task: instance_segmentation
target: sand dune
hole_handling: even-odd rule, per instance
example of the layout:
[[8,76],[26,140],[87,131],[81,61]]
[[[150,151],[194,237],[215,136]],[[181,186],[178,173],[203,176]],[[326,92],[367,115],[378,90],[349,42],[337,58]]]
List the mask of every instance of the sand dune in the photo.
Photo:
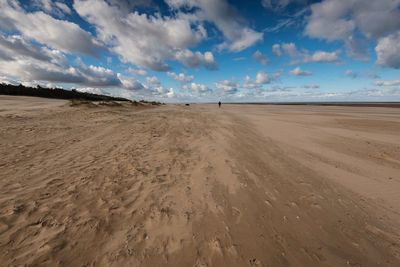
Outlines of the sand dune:
[[270,106],[225,105],[219,110],[215,105],[167,106],[152,108],[142,108],[125,105],[118,107],[70,107],[67,102],[21,97],[0,97],[0,265],[9,266],[29,265],[60,266],[400,266],[400,109],[361,107]]

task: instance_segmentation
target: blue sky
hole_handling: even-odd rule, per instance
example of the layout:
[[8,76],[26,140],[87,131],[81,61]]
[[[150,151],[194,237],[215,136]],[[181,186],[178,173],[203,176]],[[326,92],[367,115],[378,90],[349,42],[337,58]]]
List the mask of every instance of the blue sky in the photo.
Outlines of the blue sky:
[[400,0],[365,1],[361,0],[326,0],[318,1],[296,0],[254,0],[250,1],[206,0],[134,0],[130,1],[102,0],[51,1],[47,0],[16,1],[0,0],[0,81],[31,85],[56,86],[90,92],[122,96],[134,99],[153,99],[168,102],[184,102],[233,101],[237,102],[314,101],[400,101]]

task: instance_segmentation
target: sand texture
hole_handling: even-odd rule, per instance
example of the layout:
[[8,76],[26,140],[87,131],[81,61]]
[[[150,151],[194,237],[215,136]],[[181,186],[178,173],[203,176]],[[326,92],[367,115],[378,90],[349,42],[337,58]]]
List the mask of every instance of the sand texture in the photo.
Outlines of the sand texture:
[[0,96],[0,266],[282,266],[400,266],[400,108],[228,105],[218,109],[216,105],[168,105],[156,107],[68,105],[66,101],[24,97]]

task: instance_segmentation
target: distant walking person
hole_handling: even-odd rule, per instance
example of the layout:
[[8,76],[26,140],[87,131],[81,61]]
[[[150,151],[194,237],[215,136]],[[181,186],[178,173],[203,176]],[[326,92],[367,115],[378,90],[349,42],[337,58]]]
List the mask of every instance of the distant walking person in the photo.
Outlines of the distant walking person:
[[221,101],[219,101],[218,103],[219,109],[221,106]]

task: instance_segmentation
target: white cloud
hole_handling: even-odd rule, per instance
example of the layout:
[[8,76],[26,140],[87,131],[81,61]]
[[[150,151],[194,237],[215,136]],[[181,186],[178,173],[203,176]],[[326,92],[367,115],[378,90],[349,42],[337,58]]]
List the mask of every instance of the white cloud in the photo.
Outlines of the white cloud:
[[5,81],[17,81],[21,83],[29,85],[60,86],[60,84],[70,84],[73,88],[100,93],[107,93],[126,94],[126,97],[133,97],[126,92],[134,92],[134,96],[141,95],[148,99],[156,97],[162,98],[171,95],[171,90],[164,88],[156,77],[147,77],[147,85],[143,85],[141,82],[134,78],[124,76],[109,69],[101,66],[87,65],[79,58],[72,64],[68,62],[64,54],[60,51],[55,49],[51,49],[34,42],[30,42],[20,35],[6,36],[0,34],[0,77],[8,77],[0,80]]
[[278,56],[287,55],[291,57],[295,57],[299,56],[300,52],[297,49],[296,45],[293,43],[284,43],[282,44],[275,44],[272,46],[272,50],[274,54],[274,55]]
[[72,11],[71,10],[69,6],[64,3],[58,1],[46,0],[33,0],[33,5],[36,6],[47,13],[53,14],[57,16],[62,16],[65,14],[71,14]]
[[58,50],[53,50],[27,41],[21,36],[4,36],[0,34],[0,55],[6,54],[9,58],[4,58],[0,56],[0,74],[8,77],[14,80],[36,84],[59,83],[76,84],[85,87],[120,87],[132,90],[137,90],[140,86],[136,80],[126,78],[121,75],[101,66],[87,65],[78,59],[75,65],[70,65],[66,59],[63,53]]
[[284,43],[282,44],[275,44],[272,46],[273,52],[276,56],[288,56],[292,58],[292,60],[298,60],[302,57],[308,56],[304,53],[299,51],[295,43]]
[[296,67],[296,68],[290,71],[289,73],[294,76],[308,76],[312,75],[312,72],[304,70],[303,71],[300,67]]
[[[360,39],[363,37],[376,39],[384,37],[397,31],[400,27],[400,0],[385,0],[375,1],[353,0],[348,1],[338,0],[326,0],[311,5],[311,16],[308,18],[305,30],[306,35],[313,37],[330,41],[339,40],[343,41],[346,45],[348,55],[360,59],[366,60],[367,48]],[[359,32],[362,37],[356,37]]]
[[214,59],[210,51],[203,54],[190,52],[187,48],[197,44],[207,37],[204,27],[198,23],[192,21],[187,17],[178,15],[169,17],[163,17],[158,14],[153,15],[141,14],[137,11],[130,13],[121,10],[116,6],[111,6],[106,2],[102,0],[88,0],[86,1],[78,0],[74,2],[74,6],[79,15],[95,26],[98,38],[107,44],[116,53],[121,57],[122,61],[133,63],[139,66],[149,68],[158,71],[169,71],[169,67],[164,60],[173,59],[177,59],[187,66],[193,67],[197,67],[201,65],[208,67],[215,64]]
[[375,85],[380,86],[400,86],[400,80],[379,80],[381,81],[377,81],[376,80]]
[[60,2],[56,2],[54,3],[56,7],[58,10],[63,12],[67,14],[71,14],[72,12],[70,8],[64,3]]
[[56,19],[40,11],[32,13],[27,12],[16,2],[0,1],[0,24],[7,29],[19,31],[23,36],[58,50],[68,53],[72,53],[76,52],[91,55],[96,55],[100,46],[89,33],[83,30],[77,25],[71,22]]
[[5,36],[0,33],[0,58],[11,60],[16,57],[20,57],[24,56],[32,58],[43,61],[52,61],[53,63],[58,62],[64,62],[65,60],[64,56],[62,55],[60,51],[48,49],[49,48],[35,46],[27,42],[22,36],[18,35],[9,36]]
[[190,90],[198,94],[203,94],[211,92],[211,89],[205,85],[203,84],[191,83],[188,85],[184,85],[182,88],[186,90]]
[[313,4],[311,7],[311,15],[308,20],[306,25],[305,32],[308,36],[313,37],[329,40],[328,41],[345,39],[347,37],[351,35],[356,26],[353,20],[346,18],[346,15],[348,15],[351,9],[353,1],[324,0],[320,3]]
[[281,73],[280,72],[276,72],[271,75],[270,75],[264,71],[258,71],[256,75],[255,80],[252,80],[247,74],[244,78],[243,88],[248,89],[259,89],[263,88],[263,85],[268,84],[277,79],[281,76]]
[[278,57],[282,56],[282,53],[280,44],[274,44],[272,47],[272,51],[275,56],[280,56]]
[[247,89],[256,89],[261,87],[261,85],[256,83],[255,81],[250,78],[250,76],[246,75],[244,78],[244,80],[243,87]]
[[270,88],[269,88],[268,92],[278,92],[282,93],[283,92],[287,92],[294,91],[292,90],[296,88],[297,87],[289,86],[285,86],[275,85]]
[[263,83],[260,82],[260,79],[258,82],[251,79],[250,76],[246,75],[244,79],[243,88],[248,89],[260,89],[262,88],[264,84],[269,83],[269,80]]
[[140,69],[128,68],[128,73],[135,75],[145,76],[147,75],[147,71],[143,69]]
[[108,93],[100,88],[90,87],[80,87],[75,89],[78,91],[88,93],[102,95],[108,94]]
[[321,87],[318,85],[314,84],[310,84],[308,85],[304,85],[303,88],[308,89],[318,89]]
[[249,28],[244,28],[241,33],[235,34],[237,36],[230,38],[230,42],[225,43],[218,47],[222,48],[220,49],[228,48],[230,51],[237,52],[241,51],[253,45],[263,39],[263,34],[255,31]]
[[261,84],[266,84],[270,82],[270,80],[268,74],[265,72],[261,71],[257,73],[256,78],[256,83]]
[[243,50],[255,44],[255,43],[263,39],[263,34],[254,30],[247,26],[244,20],[232,6],[225,0],[214,1],[212,0],[166,0],[167,4],[174,9],[185,8],[190,8],[197,9],[194,15],[197,20],[203,20],[212,22],[222,33],[225,38],[225,42],[219,45],[219,49],[227,49],[235,52]]
[[159,86],[161,84],[159,80],[156,76],[152,76],[150,77],[146,77],[146,83],[150,86]]
[[[16,80],[25,81],[23,82],[38,80],[54,82],[64,81],[67,82],[84,82],[84,77],[78,73],[76,69],[67,65],[63,54],[59,51],[37,46],[27,41],[21,36],[11,36],[7,37],[0,34],[0,74],[1,74]],[[7,57],[1,56],[2,55],[7,55]]]
[[228,94],[233,94],[237,92],[239,84],[233,81],[227,80],[223,80],[215,83],[215,87],[223,92],[223,93]]
[[281,49],[282,49],[284,54],[287,54],[292,57],[295,57],[299,55],[299,53],[295,44],[293,43],[285,43],[281,45]]
[[352,36],[350,36],[344,41],[345,43],[346,51],[348,56],[355,59],[364,61],[368,60],[368,40],[364,38],[356,38]]
[[167,75],[177,81],[184,83],[192,82],[194,80],[194,76],[190,75],[185,75],[184,73],[180,73],[178,74],[174,72],[168,72]]
[[400,31],[386,37],[379,39],[378,43],[375,49],[375,50],[377,54],[377,64],[387,67],[389,67],[399,69],[400,67]]
[[268,63],[268,59],[267,56],[262,53],[258,50],[252,55],[252,56],[254,60],[258,62],[263,65],[266,65]]
[[214,70],[217,69],[217,64],[215,61],[213,54],[210,52],[205,52],[203,55],[201,52],[197,52],[193,53],[192,51],[185,49],[187,50],[178,51],[175,55],[175,59],[183,63],[183,65],[188,66],[186,67],[196,68],[200,66],[204,66],[206,68],[210,70]]
[[77,70],[85,79],[84,83],[93,86],[117,86],[121,85],[121,81],[120,80],[116,73],[115,73],[111,70],[103,67],[90,65],[88,66],[85,65],[81,65]]
[[272,49],[273,53],[277,56],[289,56],[292,60],[291,64],[296,64],[300,62],[303,63],[310,63],[335,62],[339,61],[339,51],[330,52],[318,50],[313,53],[305,49],[300,51],[294,43],[284,43],[282,44],[273,44]]
[[364,98],[365,99],[382,99],[385,101],[393,101],[393,98],[398,98],[400,95],[400,88],[396,87],[392,87],[386,88],[388,87],[384,87],[382,88],[366,88],[364,89],[351,91],[343,93],[342,94],[348,98],[349,97],[355,98],[360,96]]
[[400,8],[399,10],[400,0],[390,0],[370,1],[356,0],[352,7],[353,19],[358,27],[367,37],[378,38],[386,35],[392,33],[400,28]]
[[137,91],[144,90],[147,88],[141,82],[131,77],[125,77],[118,73],[117,76],[121,83],[124,89],[131,91]]
[[335,62],[339,60],[338,52],[329,52],[321,51],[317,51],[310,55],[305,55],[304,58],[304,62]]
[[166,94],[167,97],[170,98],[174,98],[176,95],[173,89],[174,88],[170,88],[168,92]]
[[109,87],[114,87],[122,85],[116,73],[108,69],[102,67],[90,65],[88,66],[82,64],[78,66],[58,65],[54,63],[42,61],[33,58],[23,57],[19,57],[11,61],[4,62],[0,61],[0,74],[2,74],[23,81],[28,81],[60,83],[79,84],[88,86]]

